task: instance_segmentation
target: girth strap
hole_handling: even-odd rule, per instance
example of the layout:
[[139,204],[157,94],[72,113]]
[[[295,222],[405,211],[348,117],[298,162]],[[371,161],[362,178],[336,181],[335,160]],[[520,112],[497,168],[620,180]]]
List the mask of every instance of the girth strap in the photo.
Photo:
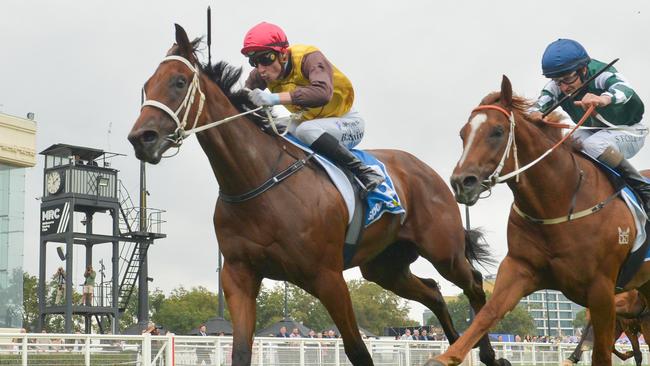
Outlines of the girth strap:
[[305,166],[308,161],[314,156],[313,152],[303,159],[299,159],[287,168],[276,175],[270,178],[256,188],[241,195],[229,195],[220,190],[219,195],[219,199],[229,203],[239,203],[247,201],[260,195],[290,176]]
[[557,224],[574,220],[590,215],[599,211],[603,208],[615,198],[619,195],[621,191],[616,191],[605,200],[587,209],[580,211],[576,213],[569,213],[569,215],[563,216],[557,218],[547,219],[543,219],[535,218],[525,213],[520,209],[513,203],[512,207],[514,211],[524,218],[534,223],[544,225]]

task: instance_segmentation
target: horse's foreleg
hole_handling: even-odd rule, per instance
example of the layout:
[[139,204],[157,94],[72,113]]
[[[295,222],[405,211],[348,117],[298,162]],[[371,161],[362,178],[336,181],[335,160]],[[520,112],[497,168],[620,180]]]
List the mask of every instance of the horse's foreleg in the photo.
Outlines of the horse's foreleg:
[[509,311],[515,307],[524,295],[531,292],[535,289],[533,278],[529,275],[530,271],[521,263],[515,260],[510,257],[506,256],[499,268],[497,276],[493,295],[487,302],[483,308],[479,311],[468,330],[444,353],[427,363],[433,365],[439,364],[450,365],[456,365],[461,363],[472,348],[488,331],[498,321]]
[[611,279],[602,276],[594,281],[588,292],[588,303],[594,332],[594,336],[592,360],[592,365],[611,365],[611,354],[612,354],[615,325],[614,285]]
[[233,335],[232,366],[251,365],[253,335],[255,327],[256,313],[256,298],[260,288],[261,280],[249,267],[241,264],[231,264],[226,261],[221,272],[221,279],[229,311],[232,319]]
[[338,328],[343,340],[345,351],[351,363],[356,366],[362,366],[373,365],[373,361],[361,337],[353,310],[349,292],[341,272],[324,271],[319,273],[318,277],[314,283],[313,292],[325,307]]

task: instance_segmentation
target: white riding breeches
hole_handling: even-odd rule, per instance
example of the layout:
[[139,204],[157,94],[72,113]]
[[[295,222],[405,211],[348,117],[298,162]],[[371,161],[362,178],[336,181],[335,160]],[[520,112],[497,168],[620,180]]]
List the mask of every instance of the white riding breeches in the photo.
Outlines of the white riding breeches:
[[614,148],[621,153],[627,159],[631,158],[637,154],[643,146],[648,132],[647,128],[642,122],[628,127],[630,128],[627,131],[623,130],[605,129],[599,130],[588,130],[586,129],[578,130],[572,135],[573,139],[581,143],[584,152],[594,158],[597,158],[610,146]]
[[292,122],[288,127],[290,132],[304,143],[310,145],[324,133],[326,132],[338,139],[346,148],[350,149],[358,145],[364,136],[365,126],[365,121],[358,112],[353,109],[343,116],[339,117],[324,118],[304,121],[299,123]]

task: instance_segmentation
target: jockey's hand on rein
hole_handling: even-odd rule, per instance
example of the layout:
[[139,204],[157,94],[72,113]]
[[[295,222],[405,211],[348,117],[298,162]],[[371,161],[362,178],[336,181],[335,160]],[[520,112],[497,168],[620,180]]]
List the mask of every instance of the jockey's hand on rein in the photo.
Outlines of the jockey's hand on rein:
[[574,104],[581,107],[586,111],[590,106],[599,107],[605,107],[611,103],[611,97],[607,95],[601,95],[599,96],[591,93],[587,93],[582,99],[581,101],[575,101]]
[[270,106],[280,104],[280,98],[279,94],[270,93],[270,92],[256,88],[249,93],[249,98],[251,102],[258,106]]

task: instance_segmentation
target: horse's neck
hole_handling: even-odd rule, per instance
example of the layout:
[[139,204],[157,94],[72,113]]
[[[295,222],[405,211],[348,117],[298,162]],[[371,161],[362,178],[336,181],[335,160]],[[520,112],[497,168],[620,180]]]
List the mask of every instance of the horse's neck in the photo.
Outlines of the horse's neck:
[[[244,116],[219,126],[208,129],[196,135],[209,160],[221,190],[230,194],[238,194],[246,192],[258,186],[269,177],[273,168],[272,164],[276,162],[281,151],[277,142]],[[211,85],[206,90],[206,114],[208,121],[216,121],[240,113],[230,102],[217,86]]]
[[[508,184],[513,192],[516,204],[528,214],[535,217],[542,218],[554,217],[567,212],[570,206],[580,179],[580,168],[573,153],[562,147],[558,147],[543,159],[520,175],[518,183],[515,177],[511,178]],[[538,128],[530,122],[522,120],[517,122],[516,135],[517,153],[520,167],[525,165],[535,160],[555,144]]]

